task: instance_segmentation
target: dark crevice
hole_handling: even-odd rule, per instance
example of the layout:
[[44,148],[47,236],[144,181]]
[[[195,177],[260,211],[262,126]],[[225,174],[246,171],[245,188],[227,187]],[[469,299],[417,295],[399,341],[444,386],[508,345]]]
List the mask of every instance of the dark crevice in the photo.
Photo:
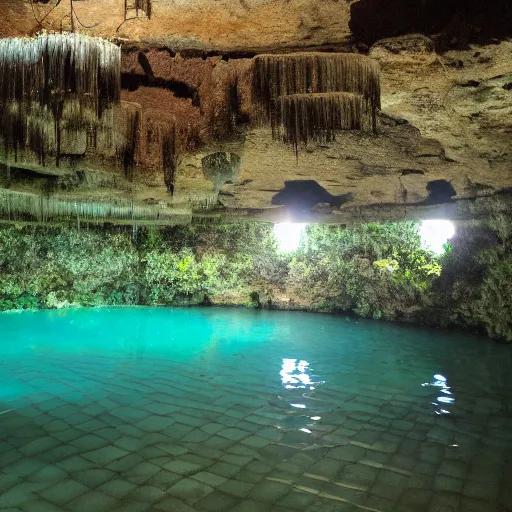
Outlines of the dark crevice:
[[284,188],[277,193],[272,199],[271,203],[274,205],[282,205],[287,206],[292,209],[300,210],[311,209],[316,205],[322,203],[326,203],[333,207],[339,207],[344,203],[352,199],[353,194],[349,193],[337,196],[331,194],[317,182],[313,180],[293,180],[285,182]]
[[381,0],[362,0],[352,3],[350,25],[354,40],[370,44],[380,39],[418,32],[432,35],[437,33],[436,46],[438,50],[450,48],[466,48],[470,43],[484,44],[504,39],[512,34],[512,2],[508,0],[493,0],[488,3],[476,0],[389,0],[385,2]]
[[251,59],[259,53],[255,51],[235,52],[230,52],[208,51],[196,49],[190,49],[188,50],[183,50],[179,52],[181,57],[186,58],[201,58],[205,60],[212,57],[221,57],[225,61],[232,59]]
[[401,170],[401,176],[405,176],[413,174],[420,175],[424,175],[425,173],[425,171],[418,169],[405,169]]
[[199,107],[200,105],[200,99],[197,89],[181,81],[168,80],[150,75],[151,76],[131,73],[121,73],[121,88],[124,90],[135,91],[141,86],[167,89],[174,93],[177,98],[188,98],[193,100],[193,105]]
[[462,87],[478,87],[480,84],[480,82],[474,80],[470,80],[464,83],[458,84]]
[[449,181],[442,179],[434,180],[428,182],[426,188],[430,195],[421,204],[432,205],[453,202],[453,198],[456,194],[456,192],[452,185]]
[[[221,57],[222,61],[227,61],[231,59],[251,59],[262,52],[263,50],[230,51],[229,49],[221,50],[188,49],[174,50],[166,46],[153,45],[153,46],[132,44],[134,45],[125,45],[122,49],[123,54],[140,53],[144,54],[145,52],[152,51],[158,51],[167,52],[170,58],[174,58],[179,54],[180,58],[187,59],[197,59],[199,58],[204,60],[215,57]],[[337,51],[340,48],[334,47],[330,50],[327,47],[326,51]],[[271,48],[266,50],[271,53]]]
[[139,52],[138,55],[138,61],[145,74],[150,80],[154,80],[154,74],[152,70],[151,65],[147,57],[143,52]]

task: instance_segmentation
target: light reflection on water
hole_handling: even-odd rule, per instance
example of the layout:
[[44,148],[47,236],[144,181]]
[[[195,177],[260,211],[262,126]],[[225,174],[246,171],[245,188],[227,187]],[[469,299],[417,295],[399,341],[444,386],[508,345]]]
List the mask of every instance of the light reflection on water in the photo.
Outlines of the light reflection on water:
[[293,359],[283,358],[282,363],[282,368],[280,372],[281,378],[283,385],[286,389],[314,389],[310,376],[308,375],[309,365],[308,361]]
[[[286,400],[292,400],[287,403],[294,409],[312,409],[305,403],[299,403],[299,399],[304,402],[314,399],[312,395],[317,386],[326,382],[322,381],[314,381],[309,373],[311,369],[308,361],[300,359],[282,358],[282,367],[280,373],[282,385],[288,391]],[[304,418],[306,425],[297,429],[300,431],[309,434],[314,433],[306,426],[312,426],[309,421],[319,421],[322,416],[316,415],[318,412],[316,408],[308,412],[312,416],[308,416],[306,412]],[[300,396],[292,392],[295,390],[300,390]]]
[[455,399],[450,389],[451,389],[445,376],[441,374],[435,374],[433,377],[433,381],[429,383],[423,383],[422,386],[426,387],[430,386],[438,389],[439,392],[450,396],[439,396],[433,401],[429,403],[434,406],[434,412],[438,415],[443,415],[450,414],[450,410],[446,409],[448,405],[452,405],[455,403]]

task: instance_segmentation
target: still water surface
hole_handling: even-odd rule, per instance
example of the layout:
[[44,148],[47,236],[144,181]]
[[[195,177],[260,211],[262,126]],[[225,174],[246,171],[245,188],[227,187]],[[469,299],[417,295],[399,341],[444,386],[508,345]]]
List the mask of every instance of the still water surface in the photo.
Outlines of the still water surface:
[[512,510],[512,349],[466,333],[432,330],[323,315],[231,309],[104,308],[0,314],[0,510],[31,512],[68,511],[215,511],[256,512],[319,511],[484,512]]

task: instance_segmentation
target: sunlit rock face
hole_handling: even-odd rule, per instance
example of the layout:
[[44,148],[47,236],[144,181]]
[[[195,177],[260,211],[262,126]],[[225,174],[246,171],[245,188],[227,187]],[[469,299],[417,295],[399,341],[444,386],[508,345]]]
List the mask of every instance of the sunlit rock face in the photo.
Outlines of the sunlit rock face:
[[[350,4],[334,0],[325,0],[314,2],[299,0],[199,0],[151,0],[151,19],[142,11],[137,14],[134,9],[129,9],[125,16],[124,1],[108,0],[97,2],[88,0],[76,3],[76,14],[83,24],[89,26],[97,24],[91,31],[105,37],[118,37],[132,41],[146,41],[185,48],[229,48],[238,50],[296,45],[304,46],[347,42],[350,36]],[[37,25],[29,1],[20,5],[20,0],[3,0],[7,8],[7,15],[0,29],[1,36],[10,36],[31,32]],[[45,29],[59,30],[62,17],[70,13],[69,1],[63,1],[57,8],[47,14],[53,4],[51,0],[46,4],[35,4],[35,12]],[[70,24],[68,19],[63,22],[68,30]]]
[[[66,195],[59,200],[100,201],[155,210],[147,218],[158,218],[158,211],[174,211],[188,219],[192,210],[222,208],[224,212],[280,219],[291,206],[312,220],[344,222],[346,217],[387,218],[386,208],[393,208],[391,217],[399,218],[414,205],[426,208],[442,204],[459,206],[460,201],[504,192],[512,183],[511,119],[512,105],[512,43],[502,39],[507,35],[505,3],[498,1],[485,10],[466,7],[464,17],[458,15],[457,2],[394,0],[385,4],[374,0],[345,1],[263,0],[146,0],[127,5],[121,0],[26,2],[3,0],[2,36],[30,35],[39,30],[71,30],[112,39],[121,46],[120,101],[111,133],[117,144],[99,152],[85,135],[70,144],[63,140],[65,157],[58,166],[33,163],[27,171],[18,160],[0,171],[1,186],[15,193]],[[381,108],[374,117],[376,134],[360,128],[359,104],[342,89],[288,91],[305,97],[271,99],[282,108],[276,124],[259,122],[255,98],[253,70],[259,55],[318,51],[339,54],[348,51],[365,58],[380,70]],[[310,113],[299,123],[290,123],[291,112],[299,108]],[[310,137],[311,119],[321,114],[322,120]],[[335,96],[316,98],[308,95],[327,93]],[[352,108],[350,121],[343,111]]]
[[[245,50],[249,49],[309,47],[352,43],[370,45],[379,39],[417,32],[430,34],[443,33],[442,42],[459,45],[491,38],[503,38],[511,33],[511,15],[507,0],[495,0],[484,6],[481,2],[469,2],[465,0],[390,0],[271,0],[141,0],[128,2],[126,12],[124,0],[104,0],[100,2],[85,0],[74,2],[74,28],[105,37],[120,37],[126,40],[160,43],[173,47],[210,49],[217,48]],[[0,33],[2,37],[31,34],[37,29],[59,30],[71,29],[70,0],[62,0],[55,9],[56,0],[40,1],[2,0],[2,19]],[[137,3],[140,7],[137,11],[133,8]]]

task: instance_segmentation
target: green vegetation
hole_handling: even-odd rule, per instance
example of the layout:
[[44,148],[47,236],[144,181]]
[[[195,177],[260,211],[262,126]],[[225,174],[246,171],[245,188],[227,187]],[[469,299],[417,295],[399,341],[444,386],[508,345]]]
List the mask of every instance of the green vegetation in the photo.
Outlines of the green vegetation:
[[0,310],[34,308],[136,304],[160,305],[227,304],[261,307],[292,308],[319,311],[343,311],[370,318],[406,321],[446,326],[457,325],[486,331],[491,337],[512,341],[512,223],[504,217],[496,217],[486,225],[463,225],[443,256],[439,257],[421,247],[417,224],[410,222],[390,224],[367,224],[349,228],[320,225],[309,226],[298,250],[293,253],[280,253],[270,224],[240,223],[226,225],[200,225],[159,229],[140,229],[134,237],[131,230],[115,227],[81,230],[40,226],[0,226]]

